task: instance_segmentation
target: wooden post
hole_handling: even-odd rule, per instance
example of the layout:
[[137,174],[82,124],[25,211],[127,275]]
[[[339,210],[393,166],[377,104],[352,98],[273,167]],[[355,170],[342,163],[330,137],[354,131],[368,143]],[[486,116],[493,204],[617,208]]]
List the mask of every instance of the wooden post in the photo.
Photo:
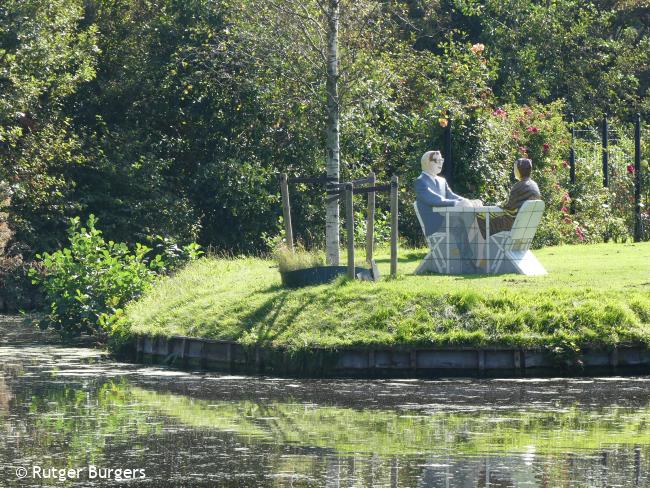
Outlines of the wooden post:
[[609,140],[608,127],[608,123],[607,114],[605,114],[603,119],[602,134],[602,146],[603,186],[608,188],[609,184],[608,158],[608,146]]
[[397,254],[398,232],[398,176],[392,176],[390,185],[391,189],[390,198],[391,226],[391,262],[390,273],[392,277],[395,277],[397,273]]
[[355,279],[355,267],[354,244],[354,223],[353,200],[353,183],[345,183],[346,205],[346,221],[347,243],[347,276],[351,279]]
[[636,116],[635,127],[635,159],[634,168],[635,172],[634,176],[635,180],[635,192],[634,196],[635,208],[635,216],[634,239],[635,242],[640,242],[642,237],[641,204],[641,163],[640,165],[641,157],[641,116],[637,112]]
[[571,115],[571,143],[569,159],[570,169],[570,181],[571,185],[570,196],[571,197],[570,210],[571,214],[575,214],[575,203],[574,199],[575,195],[575,191],[574,186],[576,182],[575,152],[575,121],[573,113]]
[[[374,229],[375,207],[375,192],[373,191],[368,192],[366,237],[366,262],[370,264],[373,258],[374,242]],[[368,175],[368,183],[370,187],[375,186],[376,181],[374,172],[370,172]]]
[[280,177],[280,182],[282,198],[283,214],[284,220],[287,245],[292,252],[294,249],[293,242],[293,238],[291,216],[290,202],[289,197],[288,178],[286,173],[281,173],[279,179]]

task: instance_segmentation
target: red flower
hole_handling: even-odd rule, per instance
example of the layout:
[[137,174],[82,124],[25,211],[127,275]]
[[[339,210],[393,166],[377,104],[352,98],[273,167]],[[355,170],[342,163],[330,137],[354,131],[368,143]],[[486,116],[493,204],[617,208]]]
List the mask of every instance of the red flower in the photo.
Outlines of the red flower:
[[569,162],[565,160],[562,161],[562,165],[564,168],[568,168],[569,166]]
[[568,193],[565,193],[563,196],[561,201],[564,203],[566,202],[570,202],[571,200],[571,199]]
[[635,173],[635,169],[633,165],[632,164],[628,164],[627,167],[627,173],[629,174],[633,174]]
[[494,110],[492,114],[493,116],[505,118],[507,116],[507,112],[501,108],[498,108]]
[[518,148],[520,152],[523,156],[527,156],[528,154],[528,148],[527,148],[523,146],[519,146],[519,148]]
[[548,152],[550,148],[550,145],[548,143],[544,143],[543,146],[543,150],[544,152]]
[[539,129],[535,126],[528,126],[526,130],[530,133],[538,133],[539,131]]
[[561,208],[561,212],[565,213],[566,215],[569,211],[569,209],[565,206],[564,206]]
[[584,234],[582,230],[578,225],[575,230],[575,232],[578,237],[580,241],[584,241]]

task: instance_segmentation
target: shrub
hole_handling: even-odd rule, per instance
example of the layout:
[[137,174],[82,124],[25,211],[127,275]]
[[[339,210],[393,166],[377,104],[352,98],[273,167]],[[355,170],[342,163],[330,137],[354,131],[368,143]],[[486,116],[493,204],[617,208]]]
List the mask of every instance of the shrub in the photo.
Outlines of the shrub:
[[[85,227],[81,227],[79,218],[72,218],[68,231],[70,245],[66,248],[36,256],[40,260],[41,270],[32,269],[30,275],[34,283],[41,286],[47,308],[46,318],[40,323],[42,327],[51,326],[66,337],[75,336],[83,333],[96,334],[102,339],[111,334],[114,325],[122,314],[123,307],[130,301],[140,296],[153,282],[158,274],[170,270],[170,265],[161,254],[151,255],[152,248],[138,244],[132,250],[125,244],[105,240],[100,230],[96,228],[97,219],[91,214]],[[180,253],[192,258],[199,254],[197,246],[191,246]]]

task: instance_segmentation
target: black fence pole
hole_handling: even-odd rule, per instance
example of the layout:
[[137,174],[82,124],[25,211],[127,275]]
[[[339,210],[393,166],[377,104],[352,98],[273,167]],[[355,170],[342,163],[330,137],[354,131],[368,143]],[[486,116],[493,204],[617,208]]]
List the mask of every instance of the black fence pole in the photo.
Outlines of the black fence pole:
[[570,211],[573,215],[575,212],[575,204],[574,200],[575,194],[575,190],[574,186],[576,182],[575,151],[575,120],[573,112],[571,115],[571,144],[569,156],[570,176],[570,185],[571,183],[570,192],[571,201],[570,206]]
[[635,242],[640,242],[642,238],[641,203],[641,123],[641,116],[637,112],[636,116],[635,127],[635,162],[634,166],[635,172],[634,176],[635,178],[635,193],[634,197],[635,205],[635,216],[634,239]]
[[444,169],[443,174],[447,181],[451,183],[453,175],[453,166],[452,143],[452,123],[451,114],[448,114],[447,119],[447,124],[445,128],[444,135],[444,152],[443,156],[445,160]]
[[608,133],[608,119],[606,113],[603,118],[602,133],[602,154],[603,176],[603,186],[608,188],[609,184],[608,157],[609,134]]

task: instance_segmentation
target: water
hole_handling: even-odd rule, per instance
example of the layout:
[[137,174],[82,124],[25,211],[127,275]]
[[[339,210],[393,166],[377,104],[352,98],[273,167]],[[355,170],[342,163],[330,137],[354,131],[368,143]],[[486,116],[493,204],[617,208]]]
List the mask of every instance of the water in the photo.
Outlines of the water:
[[[97,350],[35,343],[33,337],[7,333],[18,328],[14,320],[6,319],[0,327],[0,486],[116,486],[115,472],[90,479],[88,467],[137,470],[129,476],[146,476],[117,485],[161,487],[298,487],[309,486],[353,487],[649,487],[650,435],[650,377],[616,377],[567,379],[398,381],[305,380],[182,372],[158,367],[116,363]],[[79,477],[39,478],[32,469],[37,466],[42,477],[48,468],[80,468]],[[20,467],[28,470],[25,479],[15,477]]]

